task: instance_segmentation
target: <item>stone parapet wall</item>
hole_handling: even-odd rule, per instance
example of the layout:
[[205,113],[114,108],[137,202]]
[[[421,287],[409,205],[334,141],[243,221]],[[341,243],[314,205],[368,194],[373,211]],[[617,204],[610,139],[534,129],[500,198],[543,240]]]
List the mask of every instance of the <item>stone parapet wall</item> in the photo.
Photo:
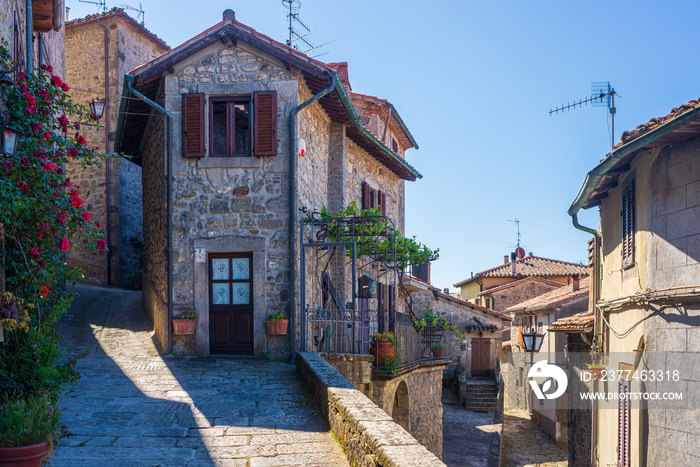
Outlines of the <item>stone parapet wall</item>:
[[382,466],[387,467],[417,467],[444,466],[440,459],[430,452],[370,400],[354,387],[327,362],[318,354],[302,352],[297,354],[297,371],[311,392],[351,465],[362,467]]

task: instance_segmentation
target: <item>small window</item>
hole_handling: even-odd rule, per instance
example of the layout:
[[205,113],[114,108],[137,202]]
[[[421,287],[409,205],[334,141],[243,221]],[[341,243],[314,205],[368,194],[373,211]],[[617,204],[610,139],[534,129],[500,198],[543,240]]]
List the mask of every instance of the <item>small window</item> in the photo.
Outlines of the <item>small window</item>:
[[379,209],[382,215],[386,216],[386,194],[380,190],[377,190],[371,187],[369,183],[363,181],[362,188],[362,209]]
[[634,264],[635,248],[636,219],[635,218],[635,194],[634,179],[623,188],[622,195],[621,217],[622,231],[621,247],[622,261],[622,268],[630,267]]
[[211,145],[210,156],[217,157],[249,156],[251,152],[251,112],[250,97],[240,98],[231,97],[223,98],[210,98],[210,123]]
[[394,153],[398,153],[399,149],[398,143],[396,139],[392,138],[392,150]]

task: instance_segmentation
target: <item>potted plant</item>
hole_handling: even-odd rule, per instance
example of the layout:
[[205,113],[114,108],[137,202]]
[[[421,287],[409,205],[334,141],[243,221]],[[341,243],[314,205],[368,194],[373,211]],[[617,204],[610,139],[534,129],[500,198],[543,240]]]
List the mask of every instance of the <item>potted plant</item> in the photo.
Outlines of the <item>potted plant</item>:
[[173,317],[172,324],[173,322],[174,333],[177,335],[191,335],[195,333],[196,320],[198,316],[196,312],[192,310],[192,312],[185,314]]
[[57,433],[60,420],[60,412],[52,407],[47,396],[6,402],[0,411],[0,466],[18,466],[37,467],[41,466],[43,457],[51,454],[52,444],[52,439]]
[[268,335],[287,335],[289,321],[285,313],[278,313],[269,315],[265,321],[266,331]]
[[602,374],[605,369],[605,366],[601,363],[595,361],[592,363],[587,363],[586,365],[594,380],[602,377]]
[[375,356],[375,366],[381,367],[394,365],[396,361],[395,356],[395,349],[400,348],[400,344],[396,342],[393,333],[389,332],[390,333],[380,333],[370,336],[370,354]]
[[142,288],[142,275],[143,273],[141,269],[137,269],[130,273],[130,274],[128,278],[131,282],[133,291],[134,290],[141,290]]
[[435,343],[431,345],[431,350],[434,357],[444,357],[446,349],[445,345],[444,345],[440,343]]

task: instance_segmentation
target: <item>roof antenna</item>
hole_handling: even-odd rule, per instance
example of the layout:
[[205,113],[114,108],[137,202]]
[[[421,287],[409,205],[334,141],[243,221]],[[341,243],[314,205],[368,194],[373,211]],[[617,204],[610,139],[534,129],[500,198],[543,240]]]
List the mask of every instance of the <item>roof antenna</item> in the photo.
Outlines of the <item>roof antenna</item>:
[[611,141],[611,147],[614,148],[615,141],[614,132],[614,120],[616,112],[615,99],[616,91],[611,86],[610,81],[606,82],[591,82],[591,96],[585,99],[581,99],[577,102],[570,103],[556,108],[549,111],[550,116],[554,113],[564,112],[565,110],[572,109],[585,104],[591,103],[593,107],[608,107],[612,122]]
[[[317,46],[316,46],[306,38],[319,30],[312,31],[299,17],[299,12],[301,4],[300,0],[282,0],[282,4],[287,8],[289,12],[287,16],[289,24],[288,28],[289,34],[286,44],[296,50],[306,54],[336,40],[334,39]],[[325,54],[320,54],[311,58],[314,58]]]
[[127,4],[120,4],[120,7],[124,9],[129,10],[136,11],[137,15],[136,19],[138,22],[140,17],[140,24],[145,27],[145,12],[142,8],[142,5],[140,1],[138,8],[131,6]]
[[99,9],[101,6],[103,14],[106,10],[106,1],[104,0],[100,1],[80,0],[78,1],[81,3],[92,4],[97,6]]
[[516,224],[517,232],[517,240],[515,253],[518,258],[521,259],[525,257],[525,251],[521,246],[521,235],[519,225],[520,222],[518,218],[516,218],[512,220],[505,220],[508,222],[513,222]]

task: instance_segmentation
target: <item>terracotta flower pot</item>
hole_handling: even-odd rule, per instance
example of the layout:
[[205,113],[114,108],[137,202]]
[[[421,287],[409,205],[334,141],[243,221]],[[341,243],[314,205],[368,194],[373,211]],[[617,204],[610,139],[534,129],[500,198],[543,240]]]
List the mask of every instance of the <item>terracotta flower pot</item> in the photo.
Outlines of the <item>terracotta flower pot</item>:
[[389,366],[393,366],[395,362],[395,351],[393,343],[387,340],[382,340],[380,339],[373,343],[370,348],[370,354],[375,356],[375,365],[379,367]]
[[190,335],[195,333],[196,319],[173,319],[172,321],[175,335]]
[[265,321],[266,329],[266,333],[269,335],[286,335],[288,330],[288,326],[289,320],[285,319],[275,318],[277,319]]
[[43,459],[48,449],[48,442],[43,442],[35,445],[20,447],[6,447],[0,448],[0,467],[40,467]]
[[602,377],[603,372],[605,369],[605,367],[601,366],[597,367],[588,367],[588,370],[591,374],[594,380]]
[[444,357],[446,349],[436,348],[432,349],[431,348],[434,357]]

